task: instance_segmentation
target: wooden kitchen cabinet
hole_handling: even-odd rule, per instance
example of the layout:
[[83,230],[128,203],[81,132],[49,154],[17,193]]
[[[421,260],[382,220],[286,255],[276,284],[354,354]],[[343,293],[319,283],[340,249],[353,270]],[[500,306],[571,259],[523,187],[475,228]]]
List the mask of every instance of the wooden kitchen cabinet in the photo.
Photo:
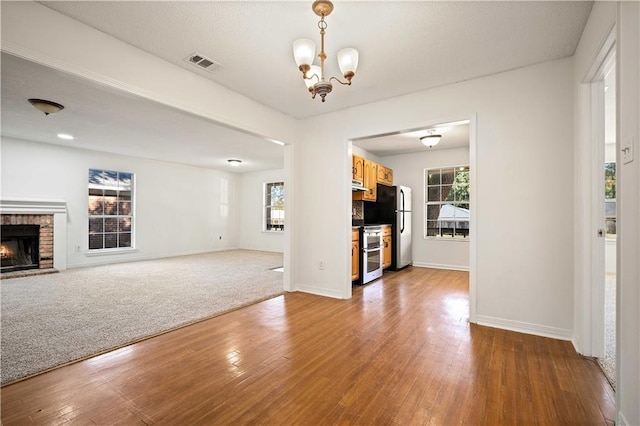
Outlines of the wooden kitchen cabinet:
[[363,185],[368,191],[360,191],[353,193],[352,198],[353,200],[376,201],[377,197],[377,163],[366,159],[364,159],[364,172]]
[[353,154],[352,176],[352,180],[357,182],[363,185],[364,177],[364,158],[354,155]]
[[383,262],[382,266],[384,270],[385,269],[391,266],[392,262],[392,245],[391,226],[385,224],[382,228],[382,238],[383,244],[382,248],[383,254]]
[[377,183],[379,183],[385,185],[392,186],[393,184],[393,170],[384,166],[378,164],[377,167]]
[[359,269],[360,257],[359,252],[360,248],[359,243],[359,229],[352,229],[352,281],[356,281],[359,277]]

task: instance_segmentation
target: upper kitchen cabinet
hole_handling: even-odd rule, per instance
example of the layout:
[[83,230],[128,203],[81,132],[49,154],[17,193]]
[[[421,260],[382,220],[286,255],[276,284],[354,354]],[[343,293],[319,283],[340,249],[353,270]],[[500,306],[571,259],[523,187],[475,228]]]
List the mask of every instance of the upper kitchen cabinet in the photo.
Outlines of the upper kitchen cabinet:
[[364,184],[363,179],[364,181],[364,158],[354,155],[353,154],[352,176],[352,180],[360,184]]
[[375,162],[365,159],[364,160],[364,167],[363,186],[368,189],[365,191],[353,192],[352,198],[353,200],[376,201],[377,195],[377,165]]
[[377,183],[379,183],[385,185],[392,186],[393,184],[393,170],[379,164],[377,166]]

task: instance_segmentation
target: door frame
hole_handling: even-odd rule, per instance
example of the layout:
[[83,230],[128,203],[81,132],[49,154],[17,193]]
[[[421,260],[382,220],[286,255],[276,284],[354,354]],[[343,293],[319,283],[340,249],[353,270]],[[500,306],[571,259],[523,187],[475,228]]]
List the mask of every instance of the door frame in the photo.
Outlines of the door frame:
[[[616,40],[616,27],[613,25],[594,58],[591,67],[582,81],[581,92],[584,96],[584,107],[586,112],[582,117],[581,128],[582,159],[580,170],[583,182],[577,181],[577,190],[583,194],[580,205],[582,213],[578,210],[577,215],[582,214],[582,225],[579,231],[581,244],[580,258],[581,270],[576,270],[578,286],[582,297],[576,301],[581,327],[575,330],[579,335],[574,337],[574,346],[583,355],[600,357],[604,355],[604,238],[597,237],[597,229],[604,225],[604,212],[600,212],[603,206],[599,202],[598,188],[604,188],[604,88],[604,71],[611,61],[615,60]],[[600,265],[597,259],[603,259]]]

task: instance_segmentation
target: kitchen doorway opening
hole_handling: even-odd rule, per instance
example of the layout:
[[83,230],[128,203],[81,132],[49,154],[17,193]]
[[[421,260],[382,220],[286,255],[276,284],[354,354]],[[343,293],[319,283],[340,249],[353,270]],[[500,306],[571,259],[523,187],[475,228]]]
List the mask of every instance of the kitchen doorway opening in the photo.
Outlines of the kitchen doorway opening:
[[[476,136],[477,122],[476,113],[428,121],[417,127],[353,138],[348,141],[348,154],[364,158],[383,165],[387,169],[393,170],[393,184],[411,188],[413,193],[412,218],[412,262],[414,266],[469,271],[469,322],[476,323],[476,303],[477,225],[477,217],[474,213],[476,204],[477,142]],[[468,177],[468,204],[462,205],[457,209],[445,208],[444,211],[464,211],[471,212],[459,220],[466,223],[464,237],[454,238],[458,233],[442,236],[433,234],[434,226],[439,223],[440,217],[427,222],[427,204],[437,202],[433,200],[428,200],[426,171],[437,167],[439,171],[444,168],[453,170],[452,176],[461,173]],[[443,251],[432,246],[442,245],[458,254],[454,261],[437,260],[428,254],[429,250],[435,255],[442,255]],[[437,146],[430,146],[419,138],[441,133],[442,137]],[[364,210],[361,206],[362,202],[355,202],[352,197],[352,219]],[[450,187],[441,182],[436,186],[432,181],[432,190]],[[447,143],[447,136],[458,135],[454,142],[450,147]],[[428,163],[427,158],[434,159],[435,163]],[[366,211],[362,218],[366,226]],[[441,223],[448,223],[443,217]],[[444,241],[448,235],[451,241]],[[460,250],[467,253],[459,255]],[[449,191],[452,196],[457,192]],[[458,133],[465,133],[462,138]]]

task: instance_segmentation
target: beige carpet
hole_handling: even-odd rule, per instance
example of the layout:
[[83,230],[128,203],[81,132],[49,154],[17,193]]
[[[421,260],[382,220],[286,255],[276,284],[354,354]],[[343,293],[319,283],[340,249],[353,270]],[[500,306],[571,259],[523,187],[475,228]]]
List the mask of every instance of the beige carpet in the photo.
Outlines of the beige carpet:
[[1,300],[1,381],[3,385],[67,363],[123,346],[136,341],[278,295],[283,293],[282,272],[269,270],[282,265],[282,254],[247,250],[232,250],[197,255],[74,269],[55,274],[2,280],[0,284]]

